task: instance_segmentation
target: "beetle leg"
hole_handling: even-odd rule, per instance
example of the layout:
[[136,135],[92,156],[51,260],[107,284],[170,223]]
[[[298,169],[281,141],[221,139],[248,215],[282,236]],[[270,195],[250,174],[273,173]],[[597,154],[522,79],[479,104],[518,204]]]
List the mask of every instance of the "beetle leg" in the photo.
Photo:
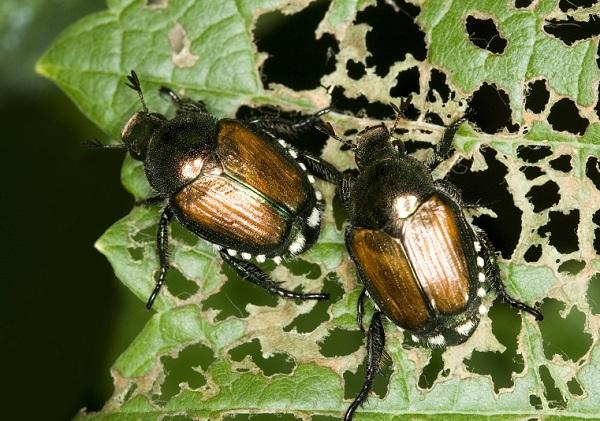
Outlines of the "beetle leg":
[[450,156],[454,149],[453,143],[455,134],[459,128],[467,119],[463,116],[457,120],[445,129],[444,133],[440,142],[436,146],[434,150],[434,157],[425,165],[431,170],[439,164]]
[[358,298],[357,303],[357,323],[360,330],[361,330],[364,334],[365,330],[363,323],[364,309],[364,301],[366,297],[366,292],[367,292],[365,287],[364,286]]
[[135,200],[134,206],[150,206],[162,203],[167,199],[163,196],[157,195],[155,196],[151,196],[147,198],[136,201]]
[[297,161],[304,164],[311,173],[320,178],[331,183],[338,184],[342,176],[342,175],[334,166],[318,157],[302,152],[297,152]]
[[494,250],[486,234],[481,230],[477,229],[476,231],[484,253],[484,257],[487,262],[488,272],[491,286],[505,303],[519,310],[527,312],[534,316],[537,321],[542,321],[543,317],[542,313],[522,302],[510,296],[505,287],[502,281],[498,267]]
[[170,221],[173,215],[171,208],[168,205],[164,210],[161,216],[157,233],[157,249],[159,258],[160,272],[156,285],[147,302],[146,307],[150,310],[159,293],[161,288],[165,281],[167,272],[169,268],[168,254],[169,226]]
[[177,113],[192,112],[207,113],[207,109],[205,103],[201,101],[197,101],[186,97],[181,97],[175,92],[171,89],[164,86],[159,88],[159,93],[163,96],[171,100],[177,109]]
[[348,421],[352,420],[354,412],[366,399],[372,386],[375,377],[379,370],[380,364],[383,354],[385,343],[385,334],[383,326],[383,313],[378,311],[374,313],[367,335],[367,365],[365,377],[361,390],[347,410],[344,417],[344,421]]
[[265,289],[275,295],[285,298],[304,300],[310,300],[312,299],[319,300],[329,299],[329,294],[325,293],[298,293],[282,288],[265,273],[260,268],[249,262],[240,260],[229,255],[226,251],[222,250],[220,254],[223,260],[227,262],[242,278],[252,283]]

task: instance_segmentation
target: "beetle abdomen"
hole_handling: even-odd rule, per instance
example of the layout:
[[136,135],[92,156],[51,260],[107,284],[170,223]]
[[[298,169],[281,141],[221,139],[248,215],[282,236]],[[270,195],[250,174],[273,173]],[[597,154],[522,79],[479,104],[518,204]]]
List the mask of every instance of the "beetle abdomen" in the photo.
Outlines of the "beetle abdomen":
[[469,298],[470,275],[461,240],[458,222],[453,210],[437,196],[434,195],[420,205],[411,213],[395,221],[396,227],[400,228],[401,238],[394,237],[381,230],[355,229],[351,231],[349,241],[355,262],[364,275],[367,288],[372,297],[386,315],[401,327],[413,330],[423,327],[438,314],[449,315],[458,313],[466,309]]
[[294,163],[293,159],[274,145],[254,133],[237,121],[225,119],[219,122],[217,141],[217,152],[224,170],[235,179],[255,189],[268,199],[286,208],[293,216],[303,209],[310,198],[311,186],[307,181],[304,172]]
[[242,184],[226,176],[204,175],[185,187],[174,196],[174,203],[185,217],[182,221],[184,224],[189,221],[200,226],[202,230],[240,243],[267,248],[281,244],[287,235],[289,230],[288,222],[266,201],[257,193],[247,188]]

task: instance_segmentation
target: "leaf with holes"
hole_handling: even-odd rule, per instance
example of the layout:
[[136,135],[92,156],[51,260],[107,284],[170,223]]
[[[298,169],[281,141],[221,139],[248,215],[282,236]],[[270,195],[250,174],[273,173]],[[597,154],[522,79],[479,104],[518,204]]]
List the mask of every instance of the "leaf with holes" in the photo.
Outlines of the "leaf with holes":
[[[139,73],[150,110],[169,114],[169,105],[159,99],[157,88],[163,84],[204,101],[217,116],[232,116],[241,105],[272,104],[309,113],[332,103],[340,111],[326,116],[341,134],[394,118],[390,104],[412,96],[406,120],[398,122],[398,134],[412,154],[425,160],[444,128],[469,108],[468,121],[456,135],[457,152],[436,170],[435,177],[445,177],[461,188],[465,199],[485,206],[471,211],[474,223],[485,229],[502,254],[501,269],[510,293],[528,303],[540,302],[547,319],[540,324],[497,302],[468,342],[441,352],[404,346],[402,333],[387,325],[387,351],[391,358],[375,385],[372,399],[357,413],[356,419],[383,420],[435,416],[451,419],[479,416],[515,419],[541,416],[590,418],[596,416],[600,367],[598,290],[600,202],[598,68],[595,58],[599,39],[584,35],[566,40],[557,21],[591,22],[597,8],[568,6],[556,0],[518,1],[513,3],[421,1],[334,0],[326,3],[303,0],[155,1],[109,0],[107,11],[91,15],[66,30],[38,62],[37,71],[55,81],[90,119],[116,139],[127,117],[140,107],[135,96],[123,83],[131,68]],[[273,298],[241,281],[215,257],[210,245],[175,224],[172,235],[172,271],[150,322],[114,365],[115,393],[99,414],[80,414],[79,418],[126,419],[173,417],[220,420],[252,413],[287,414],[290,420],[316,415],[339,417],[357,392],[364,373],[364,345],[355,325],[355,307],[359,292],[353,267],[345,252],[342,233],[343,212],[333,199],[333,187],[321,183],[327,203],[324,228],[318,245],[295,262],[267,269],[287,286],[332,291],[332,302],[299,304]],[[136,208],[107,231],[95,246],[108,257],[119,279],[143,301],[150,295],[157,266],[155,239],[158,208]],[[152,194],[141,164],[127,157],[122,170],[123,185],[138,199]],[[331,140],[321,154],[342,169],[352,166],[352,157]]]

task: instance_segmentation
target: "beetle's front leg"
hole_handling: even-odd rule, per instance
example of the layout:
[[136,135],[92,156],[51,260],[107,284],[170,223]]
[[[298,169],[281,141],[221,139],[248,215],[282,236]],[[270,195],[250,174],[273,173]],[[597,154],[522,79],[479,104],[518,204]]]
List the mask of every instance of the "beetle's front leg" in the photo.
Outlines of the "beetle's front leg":
[[150,310],[165,281],[167,272],[169,268],[168,254],[169,224],[173,216],[173,212],[169,206],[167,206],[162,213],[159,223],[157,234],[157,249],[159,258],[160,270],[159,277],[156,283],[156,285],[147,302],[146,307]]
[[328,293],[299,293],[282,288],[265,273],[260,268],[249,262],[244,261],[231,256],[223,250],[220,253],[223,260],[227,262],[242,278],[252,283],[265,289],[275,295],[285,298],[304,300],[322,300],[330,298]]
[[194,112],[207,113],[207,109],[205,103],[199,100],[193,100],[189,98],[185,97],[181,98],[178,94],[168,87],[163,86],[159,88],[159,93],[163,96],[167,98],[172,101],[177,110],[177,114],[188,112]]
[[483,254],[487,269],[487,274],[490,280],[490,284],[504,302],[519,310],[527,312],[534,316],[537,321],[542,321],[543,317],[542,313],[526,304],[510,296],[505,287],[502,281],[498,265],[496,261],[496,257],[495,252],[488,238],[486,233],[479,229],[475,228],[476,235],[483,250]]
[[434,153],[433,157],[426,163],[427,167],[431,170],[438,166],[439,164],[450,156],[454,150],[454,138],[456,133],[461,125],[466,121],[466,117],[461,117],[445,129],[441,141],[435,146]]

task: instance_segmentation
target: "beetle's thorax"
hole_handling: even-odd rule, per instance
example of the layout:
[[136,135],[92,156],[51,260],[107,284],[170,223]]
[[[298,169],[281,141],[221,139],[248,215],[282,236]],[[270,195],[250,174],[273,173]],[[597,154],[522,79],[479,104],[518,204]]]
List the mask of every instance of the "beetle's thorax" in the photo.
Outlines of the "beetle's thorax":
[[203,174],[211,173],[219,173],[221,169],[215,154],[216,119],[208,114],[194,113],[186,113],[178,116],[166,122],[157,130],[153,134],[150,140],[145,161],[145,169],[148,180],[153,189],[162,194],[171,195]]
[[410,217],[427,198],[431,196],[434,190],[432,177],[421,163],[411,157],[404,155],[394,159],[388,158],[375,160],[364,167],[353,186],[351,193],[352,197],[357,199],[351,201],[350,216],[353,225],[381,229],[386,229],[390,222],[394,222],[398,220]]

